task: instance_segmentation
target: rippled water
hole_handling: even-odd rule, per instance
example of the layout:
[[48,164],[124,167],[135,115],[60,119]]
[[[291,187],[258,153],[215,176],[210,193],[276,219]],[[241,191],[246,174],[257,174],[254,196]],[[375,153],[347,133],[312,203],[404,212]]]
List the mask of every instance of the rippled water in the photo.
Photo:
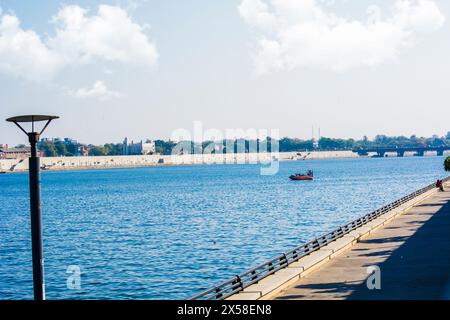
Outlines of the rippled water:
[[[280,163],[280,173],[274,176],[260,176],[260,165],[226,165],[188,166],[67,172],[44,172],[42,176],[45,267],[47,298],[52,299],[181,299],[192,295],[351,220],[432,182],[445,175],[443,168],[443,157],[416,157],[408,158],[323,160],[319,161],[288,161]],[[32,299],[31,252],[28,200],[28,178],[26,174],[0,175],[0,299]],[[67,288],[67,268],[70,264],[81,267],[81,289],[73,290]],[[287,179],[290,174],[312,168],[317,178],[312,182],[294,182]]]

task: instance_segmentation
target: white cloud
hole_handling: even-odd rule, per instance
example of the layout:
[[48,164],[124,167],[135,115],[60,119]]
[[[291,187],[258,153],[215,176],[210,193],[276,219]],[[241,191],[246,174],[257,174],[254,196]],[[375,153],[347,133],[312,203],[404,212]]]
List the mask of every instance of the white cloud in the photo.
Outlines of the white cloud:
[[368,8],[366,21],[350,20],[325,11],[316,0],[271,0],[267,2],[260,0],[242,0],[238,8],[240,14],[243,19],[258,35],[258,50],[255,56],[255,63],[258,74],[274,70],[289,69],[300,67],[312,67],[324,69],[343,70],[358,66],[373,66],[395,57],[404,48],[412,45],[421,37],[440,28],[445,23],[445,18],[433,0],[396,0],[389,17],[383,18],[379,7],[373,5]]
[[89,15],[88,11],[78,6],[64,6],[52,20],[56,26],[56,35],[45,40],[32,30],[25,30],[21,28],[19,19],[14,14],[3,14],[0,9],[0,72],[36,81],[43,81],[51,79],[66,66],[89,63],[96,59],[131,65],[150,67],[156,64],[158,57],[156,46],[144,32],[145,28],[135,23],[125,10],[115,6],[100,5],[97,14]]
[[100,5],[98,11],[97,15],[89,16],[87,10],[74,5],[65,7],[51,20],[58,25],[56,32],[56,36],[49,41],[49,44],[52,49],[62,55],[68,61],[77,61],[88,62],[95,58],[100,58],[109,61],[138,65],[151,66],[157,62],[158,54],[155,45],[147,38],[142,27],[132,21],[127,12],[119,7],[104,5]]
[[101,81],[97,81],[91,88],[81,88],[77,90],[73,91],[69,91],[69,95],[78,98],[82,99],[93,98],[97,99],[101,101],[105,101],[117,98],[123,97],[123,94],[121,93],[109,90],[105,84]]
[[32,80],[45,81],[52,77],[55,73],[59,71],[63,65],[63,61],[59,55],[51,50],[44,44],[39,36],[33,30],[23,30],[20,26],[20,22],[16,16],[8,14],[3,14],[0,10],[0,72],[6,73],[18,77],[23,77]]

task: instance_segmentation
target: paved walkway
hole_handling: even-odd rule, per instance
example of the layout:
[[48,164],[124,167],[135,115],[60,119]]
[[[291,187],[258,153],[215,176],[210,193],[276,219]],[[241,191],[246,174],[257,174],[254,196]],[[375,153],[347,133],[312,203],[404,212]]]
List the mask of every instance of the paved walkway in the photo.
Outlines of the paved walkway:
[[[281,292],[277,299],[295,300],[300,299],[438,299],[450,299],[450,191],[437,193],[359,242],[351,248],[301,279],[291,287]],[[367,270],[368,266],[379,266],[381,273],[381,290],[368,290],[366,283],[368,275]]]

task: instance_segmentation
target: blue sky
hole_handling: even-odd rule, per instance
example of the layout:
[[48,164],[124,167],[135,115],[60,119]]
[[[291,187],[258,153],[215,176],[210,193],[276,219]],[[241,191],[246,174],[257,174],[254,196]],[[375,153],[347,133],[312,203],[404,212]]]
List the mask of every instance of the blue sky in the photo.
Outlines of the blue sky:
[[[29,113],[50,113],[62,116],[48,131],[47,136],[72,137],[87,143],[119,142],[126,136],[131,139],[168,138],[178,128],[192,129],[194,121],[202,121],[204,129],[215,128],[221,130],[238,128],[279,129],[280,135],[310,138],[312,126],[320,127],[324,136],[357,138],[382,133],[392,135],[442,135],[450,130],[448,122],[450,118],[448,79],[450,66],[447,61],[450,54],[449,27],[450,3],[443,1],[385,1],[241,0],[225,1],[187,0],[155,1],[52,1],[0,0],[2,28],[0,32],[0,118]],[[4,122],[0,127],[0,143],[20,143],[26,141],[15,128]]]

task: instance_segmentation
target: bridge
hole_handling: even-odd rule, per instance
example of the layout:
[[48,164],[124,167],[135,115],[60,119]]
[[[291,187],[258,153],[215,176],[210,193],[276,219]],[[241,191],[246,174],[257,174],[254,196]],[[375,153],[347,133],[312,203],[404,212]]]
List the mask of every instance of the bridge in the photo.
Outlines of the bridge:
[[409,147],[398,147],[394,146],[369,148],[357,148],[352,150],[352,152],[356,153],[361,156],[366,156],[370,153],[376,153],[378,157],[385,157],[386,153],[397,153],[397,156],[403,157],[406,152],[414,152],[418,156],[424,156],[425,152],[435,152],[439,156],[443,156],[444,152],[450,150],[450,146],[444,145],[446,146],[431,146]]

